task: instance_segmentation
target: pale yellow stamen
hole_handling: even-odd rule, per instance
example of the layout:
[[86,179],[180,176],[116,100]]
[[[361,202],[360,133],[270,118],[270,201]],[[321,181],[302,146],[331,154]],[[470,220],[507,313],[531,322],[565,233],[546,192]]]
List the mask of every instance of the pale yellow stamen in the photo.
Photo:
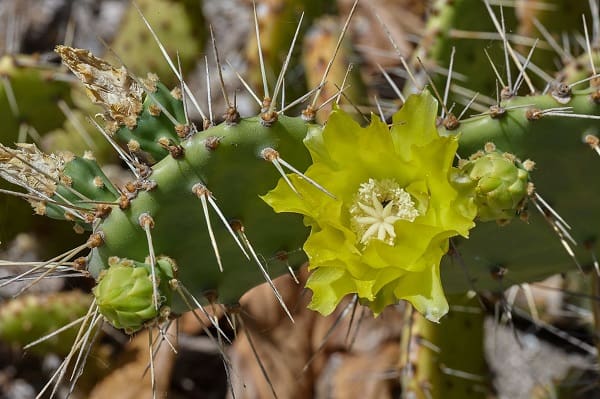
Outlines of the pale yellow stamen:
[[389,245],[394,245],[396,236],[394,225],[397,221],[402,220],[414,221],[419,214],[410,195],[393,180],[387,179],[381,181],[371,179],[360,185],[352,206],[350,208],[352,227],[357,234],[362,245],[366,245],[370,240],[375,239],[382,241]]

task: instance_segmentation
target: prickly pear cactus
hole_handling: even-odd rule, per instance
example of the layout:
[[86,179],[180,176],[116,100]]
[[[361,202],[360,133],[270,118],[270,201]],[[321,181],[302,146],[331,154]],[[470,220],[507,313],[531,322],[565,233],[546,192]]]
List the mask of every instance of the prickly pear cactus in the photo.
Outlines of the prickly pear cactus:
[[[0,119],[2,123],[2,130],[0,134],[0,144],[11,145],[16,142],[31,142],[34,138],[39,140],[39,135],[61,126],[65,118],[57,104],[61,102],[70,103],[70,84],[58,78],[64,75],[56,66],[43,65],[38,58],[33,56],[17,55],[5,55],[0,58]],[[0,243],[10,241],[17,233],[26,231],[32,228],[35,224],[29,216],[31,212],[18,201],[3,195],[0,199]],[[0,189],[5,189],[9,187],[4,181],[0,181]]]
[[[588,220],[599,220],[600,214],[595,206],[585,206],[587,199],[600,195],[600,186],[565,176],[576,176],[582,170],[595,170],[599,156],[588,142],[598,135],[598,118],[600,106],[595,99],[598,87],[576,90],[563,85],[547,94],[523,97],[513,97],[490,109],[488,114],[473,117],[464,121],[453,131],[460,134],[459,154],[466,157],[484,147],[487,142],[493,142],[497,148],[510,153],[522,160],[530,159],[536,165],[529,174],[534,184],[532,198],[527,207],[528,223],[515,222],[502,226],[492,223],[481,223],[469,239],[455,243],[461,258],[447,257],[443,271],[448,273],[445,288],[451,292],[460,292],[468,288],[498,290],[518,282],[539,280],[546,276],[563,271],[576,269],[578,265],[592,265],[597,247],[598,227]],[[458,275],[459,270],[467,271],[470,281]],[[565,94],[558,89],[567,87]],[[523,243],[516,247],[513,243]]]
[[[289,265],[299,265],[304,258],[299,250],[306,231],[298,216],[278,216],[259,198],[278,181],[280,162],[302,168],[308,164],[308,155],[300,143],[309,127],[301,119],[274,115],[242,119],[235,115],[222,124],[194,134],[191,126],[184,125],[182,101],[171,94],[154,78],[138,83],[128,78],[124,70],[117,70],[86,52],[59,48],[67,63],[76,73],[85,75],[90,95],[107,109],[107,134],[128,148],[131,153],[143,156],[154,165],[134,166],[138,178],[120,190],[119,205],[103,216],[95,231],[102,240],[89,257],[89,271],[98,278],[109,265],[109,261],[114,256],[140,263],[151,262],[146,266],[153,270],[156,261],[154,254],[168,256],[172,262],[172,274],[189,291],[200,298],[212,291],[222,303],[234,303],[246,290],[264,280],[267,270],[275,275],[287,272]],[[183,291],[177,287],[162,286],[155,280],[155,287],[181,291],[166,305],[176,314],[189,308],[189,298],[180,295]],[[106,91],[106,81],[121,94],[117,99],[101,97]],[[167,113],[181,120],[174,123],[167,117]],[[104,186],[114,193],[109,183]],[[74,184],[79,178],[71,175]],[[239,198],[245,199],[241,208]]]
[[[196,133],[185,121],[183,103],[151,76],[144,80],[131,79],[125,69],[116,69],[85,51],[58,47],[67,65],[86,82],[89,97],[106,108],[106,136],[126,147],[131,155],[123,153],[136,178],[121,188],[114,187],[91,160],[50,157],[31,151],[5,149],[5,171],[13,170],[13,179],[34,175],[35,182],[25,179],[20,185],[29,190],[49,176],[42,199],[35,202],[39,213],[75,221],[86,229],[93,228],[87,267],[92,276],[101,279],[116,257],[151,275],[155,312],[147,313],[149,319],[127,324],[108,311],[104,313],[114,324],[135,330],[163,314],[159,310],[164,307],[177,314],[191,307],[189,295],[196,299],[208,296],[223,303],[235,303],[246,290],[273,275],[281,274],[304,259],[299,249],[304,248],[314,270],[308,285],[313,291],[312,307],[328,315],[345,295],[355,293],[376,312],[404,298],[430,319],[437,321],[448,311],[440,278],[440,261],[449,248],[449,238],[458,235],[467,236],[474,219],[503,221],[523,211],[527,197],[532,194],[527,167],[490,149],[462,165],[462,170],[452,166],[458,145],[456,137],[437,132],[437,104],[427,92],[411,97],[395,116],[390,130],[374,116],[372,124],[364,130],[341,111],[334,112],[325,128],[268,111],[254,118],[241,118],[232,112],[224,123]],[[156,271],[158,254],[170,260],[159,268],[173,278],[170,285]],[[535,124],[544,111],[520,110],[518,114]],[[460,123],[463,143],[470,137],[468,127],[481,122],[475,119]],[[455,185],[457,173],[474,183]],[[588,113],[590,105],[577,98],[573,100]],[[304,223],[312,228],[309,238],[299,216],[293,213],[304,215]],[[283,176],[282,165],[295,173]],[[492,126],[499,119],[485,118]],[[30,162],[45,165],[31,169]],[[97,289],[97,295],[111,290]],[[306,174],[298,174],[310,164]],[[546,97],[538,98],[540,107]],[[332,254],[331,243],[338,249]]]
[[[340,109],[335,109],[324,126],[277,112],[275,100],[267,98],[259,116],[241,117],[231,103],[222,123],[214,126],[210,116],[200,132],[189,120],[180,89],[170,90],[153,74],[141,79],[83,50],[57,47],[66,65],[82,80],[92,101],[104,107],[102,134],[113,145],[133,175],[130,183],[113,184],[93,159],[62,154],[44,154],[31,145],[0,148],[0,176],[24,188],[37,213],[75,222],[79,230],[91,232],[85,244],[38,267],[57,272],[64,267],[77,268],[95,279],[93,315],[131,333],[148,326],[166,323],[185,311],[215,302],[234,306],[246,291],[266,279],[287,314],[292,317],[271,278],[292,271],[308,259],[312,273],[307,285],[312,292],[311,308],[329,315],[346,295],[353,295],[376,314],[404,299],[428,319],[437,323],[450,310],[444,294],[478,290],[502,291],[508,284],[533,281],[575,265],[584,267],[594,263],[598,227],[587,221],[600,219],[597,207],[584,205],[600,194],[598,185],[582,182],[580,169],[594,170],[597,162],[599,103],[597,75],[580,82],[555,84],[541,94],[520,97],[517,84],[504,88],[498,102],[481,114],[457,119],[443,103],[441,115],[428,87],[409,97],[388,125],[374,114],[365,128]],[[436,21],[450,30],[449,17],[441,12]],[[440,40],[438,54],[447,54],[448,42]],[[452,18],[469,3],[457,2]],[[64,262],[89,250],[73,264]],[[485,78],[484,87],[495,87],[492,79]],[[575,250],[574,242],[586,244]]]
[[[175,85],[177,81],[165,60],[158,56],[159,50],[138,9],[159,37],[165,48],[174,57],[177,52],[181,64],[182,72],[187,74],[193,67],[195,62],[200,56],[206,35],[206,25],[203,17],[201,0],[142,0],[130,4],[121,22],[120,27],[110,45],[111,49],[129,69],[133,73],[141,75],[153,70],[167,85]],[[114,54],[107,54],[108,59],[115,60]]]
[[[100,311],[114,324],[134,331],[163,314],[162,307],[176,314],[190,308],[190,300],[209,296],[223,303],[235,303],[246,290],[272,275],[284,273],[304,259],[299,249],[303,247],[315,270],[308,285],[313,291],[312,307],[328,315],[346,294],[355,293],[377,313],[401,299],[408,300],[435,322],[448,311],[440,280],[439,261],[448,249],[448,239],[458,233],[466,237],[478,210],[472,189],[455,190],[451,181],[457,141],[454,137],[440,137],[435,125],[437,104],[427,92],[411,98],[395,117],[391,131],[374,116],[371,126],[364,130],[346,114],[336,110],[325,129],[294,118],[267,112],[258,117],[242,119],[233,114],[222,124],[196,133],[172,115],[182,118],[183,104],[152,77],[140,82],[86,52],[62,47],[58,50],[69,67],[85,81],[90,98],[106,107],[107,136],[127,147],[129,151],[151,161],[147,165],[125,155],[137,179],[121,188],[114,187],[92,160],[43,155],[33,148],[5,149],[4,169],[22,186],[42,198],[33,201],[39,213],[75,221],[94,232],[87,244],[92,250],[87,262],[87,271],[101,282],[95,293],[100,304],[112,289],[111,269],[137,271],[131,275],[143,279],[151,275],[153,294],[144,296],[155,312],[140,311],[143,316],[127,322],[119,316],[118,305],[100,306]],[[334,256],[330,249],[332,239],[348,250]],[[305,244],[306,230],[297,213],[303,214],[312,231]],[[31,191],[37,182],[43,182],[44,190]],[[309,152],[313,163],[305,174],[296,174],[310,164]],[[162,267],[157,254],[169,260]],[[296,173],[284,175],[282,165]],[[128,261],[128,270],[115,257]],[[276,190],[260,198],[277,184]]]
[[[70,291],[61,293],[47,294],[33,294],[25,295],[0,305],[0,339],[19,347],[33,343],[39,339],[56,331],[84,316],[87,312],[92,300],[91,296],[80,291]],[[71,327],[29,348],[32,352],[40,354],[50,352],[62,355],[68,354],[78,333],[78,327]]]
[[0,118],[3,122],[3,128],[0,141],[5,144],[11,144],[18,140],[25,141],[28,135],[19,138],[20,125],[35,129],[37,133],[43,133],[61,126],[65,118],[57,105],[60,100],[69,102],[70,84],[59,78],[63,75],[58,68],[50,65],[43,65],[39,60],[32,56],[18,55],[4,55],[0,59]]

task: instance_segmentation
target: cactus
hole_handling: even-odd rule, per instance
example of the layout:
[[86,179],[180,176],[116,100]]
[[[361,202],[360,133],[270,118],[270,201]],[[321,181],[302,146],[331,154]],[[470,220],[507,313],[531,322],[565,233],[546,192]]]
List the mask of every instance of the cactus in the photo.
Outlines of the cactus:
[[69,102],[70,85],[60,79],[62,72],[52,65],[44,65],[33,56],[19,55],[5,55],[0,58],[0,75],[2,82],[0,89],[0,117],[3,123],[2,143],[11,144],[18,140],[24,141],[27,137],[18,138],[21,124],[28,126],[41,133],[60,127],[65,119],[57,104],[61,100]]
[[[518,97],[518,86],[503,92],[502,100],[481,115],[455,119],[443,104],[442,118],[438,118],[437,103],[427,89],[408,98],[389,126],[373,115],[369,126],[362,127],[340,109],[334,109],[325,126],[305,121],[315,114],[292,117],[276,112],[276,103],[270,100],[258,116],[241,118],[232,103],[223,123],[198,131],[189,123],[179,90],[171,91],[153,75],[140,80],[81,49],[57,48],[65,63],[83,81],[92,100],[105,108],[105,134],[132,171],[135,179],[121,187],[111,183],[93,160],[60,154],[46,155],[30,145],[0,148],[0,176],[24,188],[38,213],[58,219],[75,220],[80,229],[92,231],[87,242],[60,260],[42,265],[53,268],[87,248],[90,254],[77,262],[97,283],[94,293],[98,312],[114,326],[133,332],[147,326],[165,323],[183,312],[213,301],[233,306],[248,289],[266,279],[286,312],[287,308],[272,280],[309,260],[313,272],[307,284],[313,293],[310,307],[329,315],[346,294],[353,294],[376,314],[403,299],[409,302],[428,319],[438,322],[449,310],[444,293],[463,293],[471,289],[499,291],[509,284],[534,281],[571,266],[593,264],[597,226],[585,222],[600,215],[582,202],[599,194],[597,185],[558,177],[578,174],[578,168],[592,169],[597,158],[598,85],[593,79],[586,90],[560,83],[550,93]],[[569,234],[566,222],[553,211],[543,197],[574,227]],[[587,247],[574,250],[569,236]],[[453,164],[457,155],[465,160]],[[509,245],[517,240],[523,247]]]
[[[560,111],[564,101],[549,94],[508,99],[499,106],[506,111],[499,119],[492,114],[474,117],[461,123],[456,131],[460,132],[460,153],[467,155],[482,147],[486,141],[494,142],[497,147],[510,152],[523,159],[527,157],[534,161],[536,166],[531,175],[536,191],[572,226],[571,235],[577,243],[587,243],[587,248],[578,245],[575,250],[575,259],[566,251],[561,240],[543,219],[547,216],[551,222],[556,216],[539,214],[532,203],[529,223],[512,223],[506,226],[481,223],[468,240],[456,244],[472,280],[467,281],[457,273],[464,268],[454,258],[449,257],[444,271],[448,272],[445,288],[452,293],[472,288],[497,290],[506,285],[499,281],[495,272],[500,269],[507,271],[506,284],[538,280],[546,276],[576,267],[577,262],[582,265],[592,264],[596,243],[591,239],[597,235],[597,227],[586,222],[600,216],[594,207],[587,207],[581,202],[600,194],[599,187],[593,184],[582,184],[572,179],[557,179],[556,176],[570,175],[581,168],[593,170],[598,160],[597,155],[585,141],[586,135],[597,131],[597,120],[593,118],[600,114],[600,106],[592,99],[598,89],[594,87],[569,94],[565,105],[572,107],[572,113],[583,117],[571,118]],[[516,248],[509,243],[524,242],[523,248]],[[566,233],[559,233],[567,240]],[[490,235],[494,237],[493,243],[489,239]]]
[[[0,142],[9,145],[19,141],[31,141],[31,137],[37,138],[39,134],[56,128],[62,125],[64,117],[57,105],[59,101],[69,102],[70,85],[59,78],[62,74],[55,66],[43,65],[35,56],[15,55],[5,55],[0,58],[0,118],[3,122],[3,127],[0,136]],[[35,224],[29,216],[32,212],[19,201],[2,195],[0,199],[0,242],[6,242],[13,238],[17,233],[26,231],[32,228]],[[5,189],[9,187],[1,181],[0,188]]]
[[[38,340],[85,316],[91,303],[92,298],[80,291],[65,292],[41,295],[37,294],[28,294],[2,304],[0,308],[0,338],[18,347],[22,347]],[[65,356],[69,353],[78,332],[78,327],[71,327],[31,347],[31,351],[38,354],[50,352]]]
[[174,85],[177,81],[171,72],[167,63],[159,57],[154,56],[157,50],[151,34],[146,27],[145,21],[140,18],[138,9],[142,12],[148,22],[161,38],[163,44],[173,57],[177,51],[183,73],[189,72],[194,65],[194,61],[199,58],[206,34],[201,1],[185,0],[143,0],[131,3],[121,22],[120,27],[110,45],[112,55],[108,53],[107,58],[115,60],[114,53],[135,74],[143,74],[149,70],[155,72],[167,85]]
[[433,398],[487,398],[491,393],[489,375],[483,353],[483,331],[484,311],[478,307],[477,301],[472,298],[457,295],[449,299],[455,310],[450,311],[442,324],[437,325],[427,320],[417,312],[406,311],[405,322],[398,367],[401,374],[401,380],[403,397],[412,397],[418,399]]

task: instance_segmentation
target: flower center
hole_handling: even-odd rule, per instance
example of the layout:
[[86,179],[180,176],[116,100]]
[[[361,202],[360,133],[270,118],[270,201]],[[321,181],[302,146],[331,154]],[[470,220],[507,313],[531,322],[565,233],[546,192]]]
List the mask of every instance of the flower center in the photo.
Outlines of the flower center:
[[394,245],[396,236],[394,225],[398,220],[407,220],[412,222],[419,214],[409,193],[399,186],[397,182],[391,179],[377,180],[371,178],[360,185],[350,209],[352,228],[359,238],[361,244],[366,245],[372,239],[377,239],[389,245]]

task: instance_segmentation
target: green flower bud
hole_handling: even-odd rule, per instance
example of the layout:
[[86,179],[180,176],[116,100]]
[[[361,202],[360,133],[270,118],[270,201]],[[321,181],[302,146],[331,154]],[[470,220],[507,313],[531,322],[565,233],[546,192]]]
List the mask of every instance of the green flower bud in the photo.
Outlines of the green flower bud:
[[473,201],[477,207],[479,220],[484,221],[494,220],[499,221],[507,221],[516,216],[523,206],[528,194],[529,172],[513,155],[500,152],[491,146],[485,153],[480,152],[471,157],[468,161],[461,163],[459,172],[454,180],[454,184],[461,187],[461,191],[468,190],[472,191]]
[[148,323],[159,317],[170,306],[171,294],[168,283],[173,277],[174,264],[167,258],[159,259],[155,264],[155,276],[158,296],[155,301],[151,266],[147,263],[143,263],[111,257],[108,269],[99,275],[99,282],[93,290],[100,313],[116,328],[122,328],[130,332],[138,330]]

